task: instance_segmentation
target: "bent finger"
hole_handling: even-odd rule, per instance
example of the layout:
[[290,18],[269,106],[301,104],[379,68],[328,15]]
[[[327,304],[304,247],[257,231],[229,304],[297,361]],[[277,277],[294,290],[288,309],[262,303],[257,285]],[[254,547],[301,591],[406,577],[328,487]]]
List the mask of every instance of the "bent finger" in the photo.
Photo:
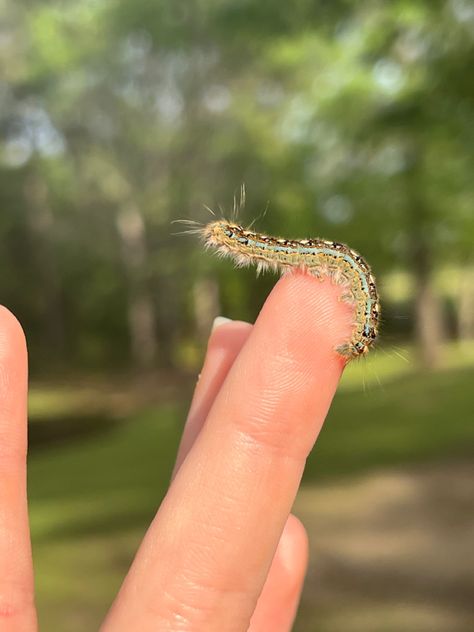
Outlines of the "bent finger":
[[204,363],[200,378],[196,386],[187,420],[186,421],[173,473],[173,478],[184,460],[204,424],[205,421],[217,395],[221,388],[230,369],[252,330],[252,325],[242,321],[227,321],[221,320],[222,324],[218,323],[211,333]]
[[[277,549],[251,622],[249,632],[266,632],[270,629],[274,632],[290,632],[297,609],[306,571],[308,558],[308,543],[306,531],[300,521],[294,516],[290,514],[280,539]],[[179,449],[173,476],[178,470],[200,431],[216,397],[229,371],[252,330],[252,326],[244,322],[219,319],[211,333],[201,375],[195,390]]]
[[300,598],[308,563],[308,540],[306,530],[298,518],[290,514],[279,542],[278,547],[262,592],[257,603],[248,632],[290,632],[295,618]]
[[27,509],[26,474],[27,431],[27,356],[25,340],[21,327],[13,315],[6,308],[0,307],[0,630],[7,630],[11,632],[31,632],[36,629],[36,618],[34,604],[33,574]]

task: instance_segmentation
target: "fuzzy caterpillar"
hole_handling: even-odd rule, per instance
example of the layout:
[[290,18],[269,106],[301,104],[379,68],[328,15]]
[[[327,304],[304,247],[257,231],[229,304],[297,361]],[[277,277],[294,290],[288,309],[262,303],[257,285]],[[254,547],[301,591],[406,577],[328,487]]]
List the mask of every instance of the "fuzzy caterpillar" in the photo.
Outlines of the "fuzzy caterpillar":
[[240,226],[224,220],[210,222],[201,230],[206,246],[214,248],[221,256],[230,256],[239,267],[256,264],[259,272],[267,269],[284,272],[293,269],[301,269],[319,278],[327,276],[345,289],[340,299],[354,306],[355,312],[355,321],[351,340],[337,348],[337,352],[348,360],[366,354],[377,338],[380,306],[375,280],[368,265],[359,254],[344,244],[320,239],[290,240],[271,237],[247,230]]

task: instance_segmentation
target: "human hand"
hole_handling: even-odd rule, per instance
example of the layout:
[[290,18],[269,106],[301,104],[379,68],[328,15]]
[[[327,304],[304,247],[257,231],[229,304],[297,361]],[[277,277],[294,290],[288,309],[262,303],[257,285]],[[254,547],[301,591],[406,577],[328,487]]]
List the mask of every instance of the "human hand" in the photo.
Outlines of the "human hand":
[[[350,307],[337,300],[340,290],[327,280],[322,282],[302,273],[282,277],[269,297],[255,325],[239,322],[221,323],[211,335],[203,371],[197,386],[181,443],[171,486],[147,533],[103,626],[102,632],[168,631],[205,632],[289,632],[293,623],[307,566],[307,539],[303,526],[290,512],[302,475],[306,458],[314,443],[328,410],[345,362],[333,349],[350,337],[353,317]],[[8,310],[0,309],[0,632],[31,632],[36,630],[32,566],[26,500],[26,430],[27,370],[26,347],[20,326]]]

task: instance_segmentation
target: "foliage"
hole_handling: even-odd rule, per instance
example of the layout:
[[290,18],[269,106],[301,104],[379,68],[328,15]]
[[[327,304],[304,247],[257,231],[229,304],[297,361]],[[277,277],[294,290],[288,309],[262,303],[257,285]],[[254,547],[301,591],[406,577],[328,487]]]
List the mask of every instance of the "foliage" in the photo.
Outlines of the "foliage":
[[249,203],[241,221],[250,222],[269,206],[262,228],[286,235],[320,234],[352,244],[366,255],[378,273],[404,267],[422,275],[448,261],[462,266],[471,255],[474,230],[472,168],[474,89],[470,77],[474,54],[474,15],[469,1],[322,2],[196,1],[185,3],[111,0],[19,3],[2,0],[1,72],[0,233],[4,246],[0,254],[2,299],[18,313],[28,331],[35,359],[63,366],[124,366],[133,360],[162,364],[176,363],[178,341],[196,337],[195,289],[203,279],[219,279],[221,310],[239,317],[252,318],[272,280],[255,281],[201,255],[196,240],[173,237],[171,221],[180,217],[208,221],[203,205],[229,208],[234,191],[245,181]]

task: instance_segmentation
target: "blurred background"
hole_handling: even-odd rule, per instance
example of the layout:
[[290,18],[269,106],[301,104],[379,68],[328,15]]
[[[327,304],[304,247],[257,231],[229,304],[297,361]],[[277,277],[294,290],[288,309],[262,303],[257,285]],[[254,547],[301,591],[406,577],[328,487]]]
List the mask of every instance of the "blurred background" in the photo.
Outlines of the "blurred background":
[[242,182],[247,187],[247,203],[239,221],[285,237],[320,236],[349,243],[367,258],[379,280],[384,317],[379,348],[348,369],[320,440],[309,462],[295,510],[307,526],[311,541],[311,563],[296,632],[458,632],[472,630],[474,575],[470,558],[474,521],[472,392],[474,375],[474,80],[474,6],[471,0],[394,0],[390,1],[312,0],[153,0],[0,0],[0,300],[21,319],[29,340],[31,370],[29,486],[39,612],[45,631],[96,630],[166,489],[178,441],[213,319],[217,314],[253,321],[276,279],[271,274],[257,279],[254,271],[239,271],[203,252],[197,237],[173,235],[183,228],[170,223],[176,219],[211,220],[206,206],[226,215]]

